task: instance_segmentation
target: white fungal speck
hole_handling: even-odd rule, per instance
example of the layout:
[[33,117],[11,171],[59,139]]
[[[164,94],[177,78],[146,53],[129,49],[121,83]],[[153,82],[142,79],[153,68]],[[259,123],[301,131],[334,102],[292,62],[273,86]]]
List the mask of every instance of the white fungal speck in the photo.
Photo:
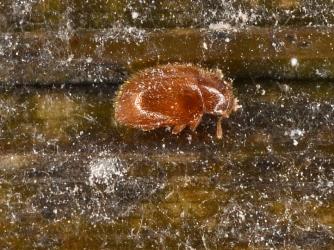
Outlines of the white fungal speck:
[[71,62],[73,60],[74,56],[72,53],[71,56],[70,54],[67,60],[69,62]]
[[300,129],[292,129],[289,133],[290,138],[293,139],[298,139],[302,137],[304,135],[305,131]]
[[292,59],[291,57],[290,63],[292,67],[297,67],[299,63],[297,58],[293,57]]
[[208,48],[207,43],[205,42],[203,42],[203,47],[206,51]]
[[133,19],[137,19],[139,17],[139,13],[134,11],[131,13],[132,20]]
[[305,131],[300,129],[293,129],[288,132],[285,132],[285,135],[288,135],[292,141],[294,146],[297,146],[299,142],[298,143],[298,139],[299,139],[304,136]]
[[127,170],[126,168],[120,161],[117,157],[112,157],[106,158],[102,157],[94,160],[89,164],[89,168],[90,172],[89,181],[90,185],[92,186],[96,184],[106,184],[106,185],[111,187],[111,190],[117,179],[121,178],[126,174]]
[[90,63],[94,60],[90,57],[88,57],[86,60],[87,63]]
[[188,136],[187,134],[187,139],[189,144],[193,143],[192,142],[192,136],[190,133]]
[[241,220],[241,221],[245,221],[245,215],[241,210],[238,215]]

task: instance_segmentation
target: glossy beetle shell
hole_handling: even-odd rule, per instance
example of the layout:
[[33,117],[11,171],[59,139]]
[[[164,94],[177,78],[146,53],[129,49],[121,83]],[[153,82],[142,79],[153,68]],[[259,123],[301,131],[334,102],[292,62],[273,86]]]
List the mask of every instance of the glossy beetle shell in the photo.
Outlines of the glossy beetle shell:
[[211,72],[192,65],[174,64],[168,64],[166,65],[150,68],[139,72],[130,78],[121,88],[116,96],[115,107],[115,118],[118,123],[131,127],[141,129],[146,131],[162,127],[171,127],[174,134],[181,132],[184,128],[188,126],[194,131],[202,119],[203,114],[207,113],[218,116],[217,129],[217,137],[221,139],[222,133],[220,122],[222,118],[228,118],[230,114],[238,108],[237,101],[233,94],[231,83],[223,80],[222,75],[220,71]]

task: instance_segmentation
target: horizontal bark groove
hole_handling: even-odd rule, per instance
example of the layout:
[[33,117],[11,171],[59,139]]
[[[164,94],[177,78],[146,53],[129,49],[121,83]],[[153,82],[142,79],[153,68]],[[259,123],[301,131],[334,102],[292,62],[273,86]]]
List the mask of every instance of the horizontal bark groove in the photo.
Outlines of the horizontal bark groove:
[[205,66],[222,68],[227,76],[234,78],[267,78],[290,79],[334,79],[334,28],[321,28],[305,27],[297,29],[289,27],[279,28],[269,28],[251,27],[237,30],[231,29],[167,29],[147,30],[124,27],[102,30],[80,30],[70,33],[48,32],[0,33],[0,83],[12,85],[33,84],[80,83],[112,82],[117,83],[123,81],[127,74],[139,69],[159,64],[174,62],[193,63]]
[[332,25],[334,21],[334,1],[326,0],[311,1],[307,0],[240,0],[228,1],[206,0],[178,0],[174,1],[164,0],[155,1],[151,0],[138,1],[134,0],[116,0],[112,1],[100,0],[83,1],[79,0],[22,0],[18,1],[8,0],[2,0],[0,4],[0,31],[16,31],[51,30],[55,31],[70,28],[76,29],[81,28],[87,29],[92,28],[99,29],[112,27],[115,23],[119,23],[144,28],[200,27],[204,27],[221,22],[233,25],[255,25],[259,26],[272,25]]

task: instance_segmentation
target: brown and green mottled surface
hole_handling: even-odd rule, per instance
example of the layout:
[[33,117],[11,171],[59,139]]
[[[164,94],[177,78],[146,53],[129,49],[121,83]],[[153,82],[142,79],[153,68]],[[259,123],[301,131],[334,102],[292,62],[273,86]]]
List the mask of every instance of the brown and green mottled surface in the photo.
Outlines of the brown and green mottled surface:
[[[0,0],[0,249],[290,249],[334,249],[334,4],[332,0],[208,0],[84,0]],[[234,90],[243,107],[223,123],[224,137],[221,141],[215,139],[215,119],[207,116],[195,134],[188,129],[176,137],[163,128],[149,133],[117,126],[113,114],[113,99],[118,86],[139,69],[172,62],[191,63],[202,67],[221,68],[226,76],[235,79]]]
[[[82,83],[99,83],[103,82],[120,83],[130,74],[137,70],[156,65],[175,62],[190,63],[215,68],[220,67],[226,76],[239,79],[260,78],[308,80],[321,79],[330,80],[334,79],[334,28],[325,26],[319,27],[260,27],[199,29],[187,28],[148,30],[120,26],[112,29],[102,30],[77,30],[69,33],[43,32],[0,33],[0,83],[4,85],[21,85],[32,84],[47,85],[69,83],[73,84]],[[295,64],[291,64],[291,60],[297,60]]]
[[319,0],[315,1],[307,0],[210,0],[139,0],[89,0],[85,1],[77,0],[1,0],[0,5],[0,31],[13,32],[40,30],[59,30],[71,28],[78,29],[99,29],[110,28],[117,24],[129,25],[144,28],[207,27],[212,24],[223,23],[263,26],[270,25],[292,25],[301,26],[312,25],[316,26],[334,24],[334,3],[330,0]]
[[214,133],[214,120],[207,116],[196,133],[186,130],[178,137],[163,129],[148,133],[117,127],[113,119],[112,99],[116,88],[105,85],[80,87],[45,88],[39,87],[1,89],[0,96],[0,155],[0,248],[5,249],[131,249],[135,248],[182,249],[243,249],[247,248],[266,249],[332,249],[334,245],[334,98],[334,84],[329,82],[278,82],[265,80],[256,82],[248,81],[235,83],[235,92],[244,107],[224,123],[224,140],[216,141]]
[[[330,0],[248,0],[244,1],[238,0],[141,0],[1,0],[0,5],[0,83],[8,85],[40,84],[45,85],[71,83],[122,82],[124,75],[149,66],[171,62],[193,63],[213,67],[219,66],[232,78],[246,78],[250,77],[284,79],[334,79],[333,59],[334,21],[334,3]],[[291,67],[290,61],[295,56],[298,60],[298,67]]]

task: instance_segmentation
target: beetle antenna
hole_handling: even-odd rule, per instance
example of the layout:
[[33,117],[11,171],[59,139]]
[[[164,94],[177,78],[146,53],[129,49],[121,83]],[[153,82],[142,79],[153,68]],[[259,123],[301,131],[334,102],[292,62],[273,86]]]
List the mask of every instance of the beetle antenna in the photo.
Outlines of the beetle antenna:
[[222,127],[222,116],[218,116],[217,122],[216,127],[217,125],[216,130],[216,136],[218,139],[222,139],[223,134]]

